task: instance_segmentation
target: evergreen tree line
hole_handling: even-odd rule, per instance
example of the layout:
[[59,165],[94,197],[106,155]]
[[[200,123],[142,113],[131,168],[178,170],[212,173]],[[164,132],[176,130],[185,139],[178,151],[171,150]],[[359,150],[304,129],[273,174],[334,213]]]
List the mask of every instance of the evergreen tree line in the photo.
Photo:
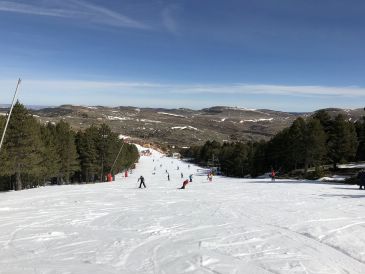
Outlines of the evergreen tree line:
[[[106,174],[110,173],[115,174],[124,169],[131,167],[140,158],[136,146],[124,143],[118,138],[118,134],[112,132],[110,128],[104,124],[100,126],[92,126],[84,131],[74,132],[68,123],[61,121],[56,124],[49,123],[42,125],[33,117],[23,105],[17,102],[14,107],[0,154],[0,190],[8,190],[12,189],[19,190],[47,184],[63,184],[87,182],[105,181]],[[3,133],[6,117],[2,116],[0,120],[0,132]],[[121,147],[124,147],[112,171],[111,168]]]
[[350,121],[343,115],[339,115],[333,118],[325,111],[323,110],[317,112],[312,116],[306,119],[300,117],[295,120],[291,126],[281,131],[268,141],[250,142],[244,143],[240,142],[220,144],[218,141],[208,141],[202,146],[195,146],[181,152],[183,156],[193,159],[195,163],[206,166],[219,166],[222,173],[227,176],[238,177],[243,177],[249,175],[254,177],[262,174],[268,172],[273,169],[282,173],[299,173],[308,176],[308,169],[315,167],[315,172],[310,174],[313,176],[320,175],[323,165],[331,165],[333,169],[337,169],[337,164],[352,161],[365,161],[365,117],[360,121],[354,123]]

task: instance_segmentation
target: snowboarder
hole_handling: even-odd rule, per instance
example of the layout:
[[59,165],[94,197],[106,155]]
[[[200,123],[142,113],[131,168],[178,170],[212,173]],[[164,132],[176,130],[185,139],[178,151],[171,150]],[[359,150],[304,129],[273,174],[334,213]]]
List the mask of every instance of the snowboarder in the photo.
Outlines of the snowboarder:
[[181,178],[183,178],[183,173],[181,173]]
[[185,189],[185,187],[189,182],[190,181],[186,179],[183,183],[182,187],[179,189]]
[[144,177],[141,175],[139,179],[138,178],[137,183],[140,182],[139,188],[143,188],[142,187],[143,184],[144,188],[146,188],[145,181]]
[[191,173],[189,176],[189,181],[192,182],[193,176]]
[[357,177],[359,180],[359,189],[365,189],[365,170],[361,170],[358,174]]
[[272,181],[275,181],[275,178],[276,174],[274,169],[272,169],[271,172],[270,176]]

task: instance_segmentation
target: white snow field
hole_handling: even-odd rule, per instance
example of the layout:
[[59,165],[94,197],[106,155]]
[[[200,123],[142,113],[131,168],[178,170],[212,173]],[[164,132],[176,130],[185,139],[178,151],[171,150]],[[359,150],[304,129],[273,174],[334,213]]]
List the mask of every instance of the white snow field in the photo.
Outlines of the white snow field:
[[[152,156],[142,156],[136,170],[127,178],[119,176],[115,182],[99,184],[56,186],[0,194],[0,273],[201,273],[329,273],[365,273],[365,191],[358,190],[356,186],[330,185],[319,182],[278,181],[272,184],[268,179],[256,180],[216,177],[209,183],[204,176],[195,176],[185,190],[176,189],[183,183],[179,173],[183,172],[184,178],[197,171],[197,167],[166,157],[154,151]],[[146,179],[147,189],[137,189],[137,178],[143,174]],[[170,172],[171,182],[167,181],[166,168]]]

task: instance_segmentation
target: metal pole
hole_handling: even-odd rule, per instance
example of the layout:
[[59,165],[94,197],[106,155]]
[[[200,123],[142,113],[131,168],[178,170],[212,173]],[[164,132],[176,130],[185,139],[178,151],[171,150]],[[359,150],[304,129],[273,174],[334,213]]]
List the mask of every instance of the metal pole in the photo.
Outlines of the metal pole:
[[121,153],[125,143],[123,140],[123,143],[118,153],[112,166],[109,173],[112,173],[112,171],[116,163],[118,158],[119,158],[120,153]]
[[10,119],[15,102],[16,96],[18,92],[18,88],[21,82],[21,80],[19,77],[17,84],[13,98],[12,103],[7,119],[4,130],[3,131],[2,137],[0,143],[0,152],[1,150],[1,149],[4,139],[6,132]]

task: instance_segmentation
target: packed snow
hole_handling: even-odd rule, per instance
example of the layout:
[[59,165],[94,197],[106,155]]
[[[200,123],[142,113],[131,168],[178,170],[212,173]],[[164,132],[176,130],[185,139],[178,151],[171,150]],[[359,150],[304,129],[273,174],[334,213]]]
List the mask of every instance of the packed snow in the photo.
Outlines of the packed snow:
[[110,116],[107,116],[107,119],[113,121],[119,120],[122,121],[128,120],[132,120],[131,118],[127,117]]
[[317,180],[320,181],[344,181],[352,176],[340,175],[334,175],[330,177],[323,177]]
[[268,122],[266,121],[270,122],[273,121],[274,118],[266,118],[268,119],[264,118],[259,118],[261,119],[253,119],[241,120],[240,123],[249,122],[257,123],[258,122],[266,122],[264,121]]
[[171,127],[171,129],[177,129],[181,130],[190,129],[198,131],[198,129],[194,127],[190,126],[173,126],[175,127]]
[[138,120],[142,122],[153,123],[163,123],[161,121],[155,120],[143,119]]
[[131,137],[126,135],[120,134],[118,136],[119,139],[124,139],[124,140],[132,138]]
[[170,113],[162,112],[158,112],[158,114],[167,115],[176,117],[187,118],[187,117],[182,115]]
[[365,168],[365,163],[352,163],[348,164],[342,164],[336,166],[341,169],[356,168]]
[[[251,274],[264,273],[365,273],[365,223],[364,208],[365,191],[359,190],[354,186],[324,184],[320,182],[279,180],[272,182],[267,179],[239,179],[214,177],[212,182],[207,181],[206,175],[198,176],[200,168],[163,155],[153,150],[151,156],[142,156],[135,170],[126,178],[119,174],[115,182],[99,184],[52,186],[16,192],[0,193],[0,273],[247,273]],[[137,179],[141,175],[145,176],[147,189],[137,189]],[[190,174],[194,174],[193,181],[183,190],[177,189]],[[166,180],[168,170],[171,181]]]

